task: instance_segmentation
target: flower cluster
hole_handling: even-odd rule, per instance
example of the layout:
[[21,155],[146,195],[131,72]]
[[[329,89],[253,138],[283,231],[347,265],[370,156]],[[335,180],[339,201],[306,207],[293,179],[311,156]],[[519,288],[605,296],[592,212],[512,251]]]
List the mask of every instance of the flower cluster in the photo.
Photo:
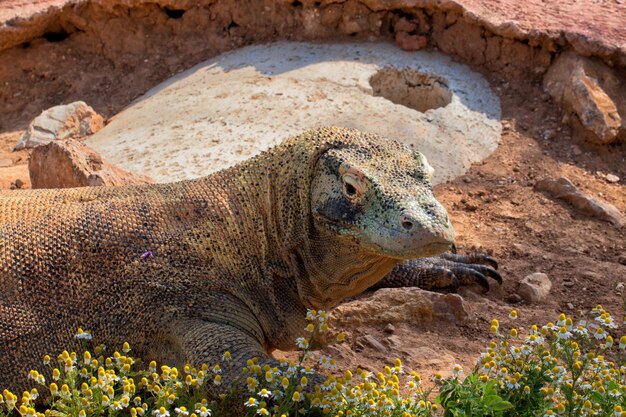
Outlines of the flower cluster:
[[[322,415],[341,416],[399,416],[403,417],[432,416],[437,412],[439,406],[428,400],[430,392],[422,389],[420,376],[414,372],[408,373],[404,379],[402,363],[399,359],[376,374],[358,368],[354,373],[348,370],[340,376],[331,375],[323,379],[315,370],[332,371],[336,369],[335,359],[322,355],[315,363],[308,364],[311,358],[311,350],[317,345],[316,338],[329,330],[326,311],[309,310],[307,314],[306,337],[301,337],[296,340],[296,345],[302,350],[297,362],[282,361],[273,366],[269,364],[260,365],[255,359],[249,361],[244,371],[248,376],[246,381],[249,395],[245,405],[249,415],[274,416]],[[337,342],[345,341],[345,335],[341,332],[337,336]],[[401,383],[401,378],[405,380],[405,384]]]
[[[592,312],[592,317],[575,324],[573,318],[561,313],[555,323],[550,322],[543,326],[532,325],[526,337],[520,337],[516,328],[511,328],[507,334],[501,334],[497,321],[492,322],[491,331],[496,334],[496,338],[481,356],[475,371],[482,382],[497,380],[500,394],[514,405],[517,415],[564,416],[607,416],[626,417],[626,337],[622,336],[616,346],[613,333],[617,327],[611,314],[598,305]],[[517,311],[511,317],[517,318]]]
[[[499,320],[492,320],[489,327],[495,338],[480,357],[473,371],[464,378],[461,365],[454,365],[448,378],[439,373],[432,379],[440,386],[436,399],[423,387],[420,375],[405,369],[399,358],[375,373],[360,369],[338,373],[334,359],[323,355],[316,360],[311,353],[328,329],[328,317],[325,311],[308,310],[305,336],[294,341],[300,350],[298,360],[292,362],[249,359],[242,370],[242,383],[220,388],[225,393],[208,401],[209,387],[222,386],[222,375],[236,373],[229,351],[224,353],[221,363],[195,368],[186,364],[182,370],[153,362],[143,367],[129,355],[130,347],[126,342],[120,351],[106,357],[103,344],[80,354],[64,351],[54,360],[45,355],[43,362],[49,369],[50,381],[41,373],[33,369],[28,377],[48,394],[48,407],[43,414],[34,406],[40,392],[35,388],[18,396],[6,390],[0,394],[0,417],[19,415],[23,417],[86,417],[99,416],[122,417],[201,417],[237,415],[282,417],[307,415],[420,417],[445,416],[592,416],[626,417],[626,336],[617,336],[615,319],[598,305],[588,318],[575,324],[573,318],[562,314],[554,321],[542,326],[533,325],[524,337],[515,327],[504,332]],[[92,341],[91,334],[80,329],[76,337],[86,344]],[[515,321],[519,316],[514,309],[508,317]],[[336,341],[343,341],[346,335],[339,333]],[[332,373],[324,378],[319,372]]]
[[[99,416],[106,415],[110,416],[153,417],[209,417],[211,413],[205,396],[204,381],[209,372],[206,365],[198,369],[186,365],[182,372],[173,367],[163,366],[157,369],[157,364],[152,361],[146,369],[137,369],[138,361],[127,355],[130,350],[128,343],[124,343],[121,352],[116,351],[110,356],[104,357],[105,348],[102,344],[91,351],[86,349],[81,356],[74,352],[63,351],[57,358],[55,363],[47,354],[43,359],[43,365],[49,367],[51,379],[48,384],[43,374],[34,370],[30,371],[29,378],[49,392],[48,407],[45,413],[36,412],[35,404],[38,394],[37,388],[23,393],[21,399],[7,390],[0,397],[0,416],[7,416],[16,411],[22,417],[38,417],[62,415],[76,417]],[[86,342],[92,340],[89,333],[79,329],[76,338]]]

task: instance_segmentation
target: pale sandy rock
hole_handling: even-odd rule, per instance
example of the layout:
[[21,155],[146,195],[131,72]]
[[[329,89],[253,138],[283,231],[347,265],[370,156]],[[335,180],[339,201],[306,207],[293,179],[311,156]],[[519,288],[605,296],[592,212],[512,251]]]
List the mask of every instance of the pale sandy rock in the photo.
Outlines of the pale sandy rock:
[[431,370],[440,371],[446,369],[450,369],[453,364],[458,362],[458,359],[449,350],[434,346],[417,346],[405,343],[404,345],[399,348],[399,351],[415,363],[419,364],[419,370]]
[[581,75],[573,77],[571,86],[566,91],[564,98],[566,102],[578,116],[582,124],[598,138],[597,143],[602,144],[610,143],[615,140],[619,132],[622,121],[615,104],[611,99],[599,86],[597,82],[593,79],[584,75]]
[[570,180],[564,177],[554,179],[544,179],[536,183],[535,189],[541,191],[545,191],[554,197],[566,201],[580,211],[584,213],[601,219],[610,222],[619,227],[626,225],[626,217],[613,205],[607,202],[589,196],[581,192],[572,184]]
[[545,300],[549,293],[552,287],[552,284],[549,278],[546,274],[537,272],[529,275],[525,277],[520,281],[517,293],[527,302],[539,302]]
[[44,111],[31,122],[23,136],[20,138],[15,146],[15,150],[27,148],[31,148],[48,143],[54,140],[61,140],[86,136],[94,133],[101,129],[104,125],[104,119],[84,102],[79,101],[68,104],[56,106],[50,108]]
[[571,111],[577,116],[581,123],[592,135],[588,136],[591,141],[601,144],[609,143],[620,137],[626,137],[626,81],[614,70],[598,60],[578,56],[573,51],[568,51],[557,58],[544,77],[544,87],[557,102],[563,105],[566,110]]
[[620,180],[621,179],[617,176],[613,174],[607,174],[606,177],[605,176],[607,182],[612,183],[618,183]]
[[402,348],[404,344],[402,338],[396,335],[389,335],[391,336],[387,336],[384,342],[390,349],[398,349]]
[[115,186],[133,184],[146,184],[154,182],[148,177],[134,174],[123,170],[105,161],[94,151],[82,143],[72,139],[65,141],[54,141],[34,149],[29,161],[29,171],[32,188],[64,188],[90,186]]
[[388,43],[313,44],[309,43],[279,42],[274,44],[251,46],[224,54],[196,66],[155,87],[112,118],[104,128],[85,142],[114,164],[130,171],[148,175],[160,182],[197,178],[231,166],[308,129],[326,126],[348,127],[398,140],[423,153],[435,170],[433,181],[437,184],[462,174],[474,163],[482,160],[497,148],[501,132],[499,100],[482,76],[440,54],[425,51],[405,52]]
[[462,298],[456,294],[443,294],[425,291],[415,287],[389,288],[380,289],[372,294],[354,301],[339,305],[332,313],[334,326],[339,329],[349,330],[363,326],[384,326],[395,323],[422,323],[434,321],[459,322],[468,318],[469,314],[467,307]]

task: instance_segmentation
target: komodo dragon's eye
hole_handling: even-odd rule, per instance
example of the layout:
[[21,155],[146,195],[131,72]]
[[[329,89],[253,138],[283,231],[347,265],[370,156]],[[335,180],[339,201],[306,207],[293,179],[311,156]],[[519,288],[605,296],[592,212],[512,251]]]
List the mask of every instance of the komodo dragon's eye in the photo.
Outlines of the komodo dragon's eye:
[[355,180],[353,177],[348,176],[344,176],[343,179],[343,191],[346,196],[350,198],[356,197],[357,195],[357,190]]
[[363,178],[363,174],[355,170],[350,169],[343,173],[342,178],[342,185],[343,193],[348,199],[352,200],[356,199],[360,197],[365,193],[366,187]]

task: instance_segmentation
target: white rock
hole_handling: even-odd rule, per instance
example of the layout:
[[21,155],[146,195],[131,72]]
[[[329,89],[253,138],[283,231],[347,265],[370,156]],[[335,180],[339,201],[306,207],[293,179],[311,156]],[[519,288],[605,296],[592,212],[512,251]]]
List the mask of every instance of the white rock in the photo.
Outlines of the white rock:
[[549,293],[552,287],[552,283],[547,275],[543,273],[534,273],[527,276],[521,280],[517,292],[522,298],[528,302],[539,302],[545,299]]
[[44,111],[31,122],[23,136],[18,141],[15,146],[15,150],[27,148],[31,148],[57,140],[76,138],[92,134],[99,130],[104,126],[104,122],[103,118],[84,102],[78,101],[65,105],[61,105],[52,107]]
[[613,174],[607,174],[605,178],[606,178],[607,182],[612,183],[616,183],[620,181],[620,178],[617,176]]

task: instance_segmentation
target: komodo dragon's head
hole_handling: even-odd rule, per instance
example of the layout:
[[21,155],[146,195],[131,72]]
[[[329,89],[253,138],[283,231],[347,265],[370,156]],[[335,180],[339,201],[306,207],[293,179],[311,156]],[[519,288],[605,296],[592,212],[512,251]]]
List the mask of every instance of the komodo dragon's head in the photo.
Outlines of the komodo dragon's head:
[[395,141],[384,139],[374,134],[339,128],[324,128],[310,131],[289,140],[263,156],[271,168],[268,172],[275,173],[272,211],[276,214],[282,252],[288,254],[300,272],[296,281],[300,296],[307,306],[318,308],[330,308],[347,297],[360,293],[384,277],[399,261],[429,256],[446,251],[453,242],[454,232],[446,211],[433,195],[430,179],[432,171],[424,156]]
[[317,227],[327,229],[345,237],[374,253],[400,259],[406,259],[430,256],[446,251],[453,242],[454,232],[445,208],[437,201],[433,193],[431,182],[433,170],[421,153],[410,150],[398,142],[375,138],[379,140],[357,140],[350,146],[329,149],[321,154],[315,166],[310,194],[311,212]]

